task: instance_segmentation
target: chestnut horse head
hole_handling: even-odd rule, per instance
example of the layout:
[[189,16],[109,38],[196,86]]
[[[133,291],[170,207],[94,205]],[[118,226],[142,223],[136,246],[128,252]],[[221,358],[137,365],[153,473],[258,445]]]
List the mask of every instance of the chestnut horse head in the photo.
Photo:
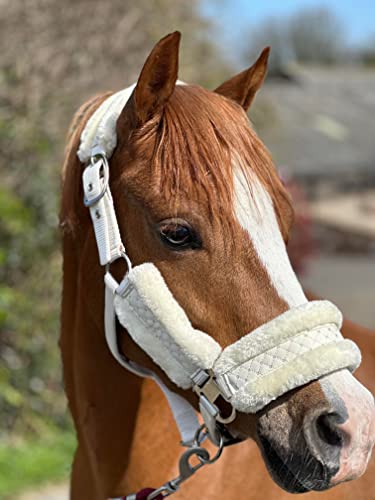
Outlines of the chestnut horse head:
[[[268,152],[252,128],[246,114],[265,77],[268,53],[266,48],[252,67],[229,80],[212,92],[195,85],[177,84],[179,33],[174,33],[161,40],[149,55],[137,83],[116,123],[117,145],[110,159],[110,184],[121,235],[134,267],[147,261],[154,264],[195,328],[210,335],[223,349],[287,311],[304,305],[307,300],[288,259],[286,245],[293,220],[293,209]],[[358,477],[364,472],[370,456],[374,437],[374,408],[372,395],[345,369],[341,369],[286,393],[254,414],[241,413],[227,426],[230,434],[240,440],[252,438],[258,442],[268,468],[275,481],[290,492],[326,489],[341,482]],[[74,158],[77,148],[76,141],[69,152],[65,168],[62,213],[65,237],[76,243],[64,249],[64,274],[74,273],[84,285],[77,301],[86,303],[91,319],[103,336],[103,273],[99,265],[91,223],[87,211],[82,205],[82,168]],[[131,360],[155,372],[171,388],[197,405],[196,396],[173,385],[166,375],[123,330],[118,335],[119,349]],[[78,305],[70,298],[64,284],[63,314],[70,310],[70,326],[73,330],[79,322]],[[72,360],[67,350],[68,341],[61,338],[68,391],[79,383],[73,380]],[[90,115],[108,95],[91,102],[81,113],[85,118],[76,128],[81,131]],[[119,280],[126,272],[125,262],[118,261],[110,266]],[[77,396],[69,401],[75,420],[81,420]]]

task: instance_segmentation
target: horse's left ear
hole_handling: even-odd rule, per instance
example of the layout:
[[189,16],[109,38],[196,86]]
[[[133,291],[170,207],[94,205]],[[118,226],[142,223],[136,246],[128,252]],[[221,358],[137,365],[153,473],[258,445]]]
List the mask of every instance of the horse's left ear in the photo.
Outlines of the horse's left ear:
[[256,93],[262,85],[266,76],[268,59],[270,51],[270,47],[265,47],[256,62],[251,67],[228,80],[214,90],[215,92],[233,100],[239,104],[247,111],[250,107]]

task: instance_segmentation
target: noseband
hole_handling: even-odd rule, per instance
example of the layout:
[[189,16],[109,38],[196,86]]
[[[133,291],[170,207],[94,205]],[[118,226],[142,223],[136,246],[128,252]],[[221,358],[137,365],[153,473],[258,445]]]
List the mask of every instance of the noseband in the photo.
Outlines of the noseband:
[[[181,443],[187,447],[180,460],[180,476],[148,494],[147,499],[163,498],[175,492],[183,481],[192,476],[199,468],[218,459],[225,444],[231,443],[224,425],[234,421],[237,412],[255,413],[288,391],[335,371],[346,368],[353,371],[360,365],[361,357],[358,347],[351,341],[343,338],[340,332],[342,317],[340,311],[329,301],[307,302],[280,315],[224,349],[207,333],[195,329],[154,264],[146,263],[133,267],[121,238],[109,185],[109,160],[116,145],[116,123],[121,112],[134,89],[134,85],[109,97],[92,115],[82,133],[78,156],[81,162],[86,165],[83,175],[84,204],[89,208],[94,228],[101,265],[105,267],[105,335],[108,346],[115,359],[125,368],[138,376],[152,378],[161,388],[169,403],[181,435]],[[200,412],[204,422],[203,427],[198,423],[196,412],[184,398],[169,389],[156,374],[128,359],[119,351],[116,330],[116,317],[135,342],[166,374],[175,385],[186,390],[191,390],[198,396]],[[126,259],[127,271],[121,283],[116,282],[110,271],[110,264],[119,259]],[[206,435],[219,449],[213,458],[201,445]],[[231,415],[221,415],[217,403],[221,397],[231,406]],[[194,467],[188,462],[194,454],[198,459],[198,465]]]

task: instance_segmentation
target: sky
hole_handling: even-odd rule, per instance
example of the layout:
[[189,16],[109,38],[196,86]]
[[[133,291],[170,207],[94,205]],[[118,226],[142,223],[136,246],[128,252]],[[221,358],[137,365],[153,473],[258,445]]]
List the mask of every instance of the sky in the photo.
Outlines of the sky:
[[253,26],[270,17],[287,16],[305,7],[327,7],[335,13],[347,31],[347,40],[350,45],[355,47],[365,43],[370,38],[375,39],[375,0],[267,0],[205,0],[202,4],[202,13],[218,22],[218,35],[235,47],[240,43],[244,33]]

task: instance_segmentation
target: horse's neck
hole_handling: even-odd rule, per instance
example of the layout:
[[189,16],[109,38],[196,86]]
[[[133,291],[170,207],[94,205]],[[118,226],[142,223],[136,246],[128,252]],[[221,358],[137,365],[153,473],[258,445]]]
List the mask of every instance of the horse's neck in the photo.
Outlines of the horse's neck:
[[[79,446],[84,448],[86,456],[89,461],[93,477],[101,481],[100,490],[104,491],[125,482],[126,488],[133,486],[134,480],[141,482],[149,477],[149,468],[146,462],[147,455],[162,457],[162,462],[155,469],[158,477],[152,478],[158,484],[168,478],[177,460],[179,449],[179,437],[169,409],[161,392],[153,382],[143,380],[131,374],[117,363],[110,353],[105,341],[103,321],[104,298],[102,289],[90,287],[86,280],[79,277],[79,266],[76,258],[74,241],[66,234],[64,240],[64,265],[61,340],[65,385],[79,440]],[[143,463],[148,477],[140,475]]]
[[354,323],[349,320],[344,319],[342,330],[343,335],[356,343],[360,349],[362,354],[362,362],[355,374],[356,378],[372,392],[375,393],[375,330],[370,330]]

